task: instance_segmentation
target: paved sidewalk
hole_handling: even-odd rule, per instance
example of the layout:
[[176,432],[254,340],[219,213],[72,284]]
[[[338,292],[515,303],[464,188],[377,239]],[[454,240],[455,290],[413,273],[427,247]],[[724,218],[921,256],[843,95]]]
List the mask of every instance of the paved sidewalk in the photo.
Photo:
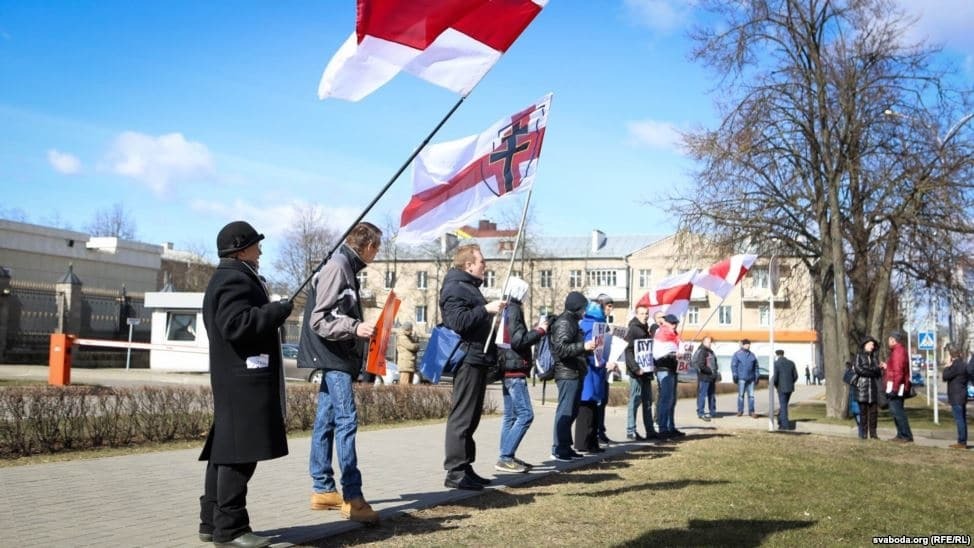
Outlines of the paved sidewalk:
[[[197,541],[198,501],[202,485],[203,463],[196,461],[200,449],[184,450],[0,468],[0,546],[208,546]],[[362,432],[358,436],[358,449],[366,497],[384,518],[477,495],[443,488],[443,451],[444,423]],[[340,519],[338,512],[309,510],[310,480],[307,473],[309,437],[290,438],[290,456],[260,463],[250,484],[248,508],[257,533],[275,536],[275,546],[299,545],[346,531],[359,526]],[[536,419],[518,452],[519,458],[537,464],[532,474],[494,474],[493,465],[497,457],[500,418],[484,418],[476,435],[479,456],[475,467],[481,475],[496,478],[496,485],[523,483],[541,475],[592,463],[596,456],[570,463],[553,462],[549,457],[556,390],[549,384],[546,405],[540,405],[540,382],[534,389]],[[695,400],[681,399],[677,406],[677,427],[691,435],[715,430],[768,429],[768,418],[736,417],[736,394],[718,395],[719,418],[708,423],[695,418]],[[178,376],[142,371],[75,370],[74,382],[93,382],[110,377],[130,382],[182,382]],[[610,439],[624,440],[626,408],[609,408],[607,419]],[[800,422],[797,431],[854,437],[855,428]],[[45,367],[0,366],[0,379],[38,373]],[[824,386],[799,386],[793,402],[819,398],[824,392]],[[917,444],[946,446],[953,440],[918,437]],[[633,444],[619,443],[611,446],[604,457],[627,451]],[[758,413],[767,413],[767,391],[757,396]],[[489,394],[500,405],[499,386],[493,385]],[[880,430],[882,438],[892,437],[893,432]],[[206,380],[205,374],[185,382]]]

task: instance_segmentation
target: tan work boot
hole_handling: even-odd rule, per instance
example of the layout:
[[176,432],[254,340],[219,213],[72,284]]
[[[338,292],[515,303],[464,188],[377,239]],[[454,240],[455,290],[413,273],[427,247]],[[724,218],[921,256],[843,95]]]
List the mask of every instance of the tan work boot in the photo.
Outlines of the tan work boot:
[[337,510],[343,505],[343,500],[340,494],[336,491],[330,491],[332,492],[318,493],[316,492],[311,495],[311,510]]
[[364,499],[363,497],[359,497],[349,501],[343,501],[341,508],[341,515],[345,518],[357,522],[374,524],[379,522],[379,516]]

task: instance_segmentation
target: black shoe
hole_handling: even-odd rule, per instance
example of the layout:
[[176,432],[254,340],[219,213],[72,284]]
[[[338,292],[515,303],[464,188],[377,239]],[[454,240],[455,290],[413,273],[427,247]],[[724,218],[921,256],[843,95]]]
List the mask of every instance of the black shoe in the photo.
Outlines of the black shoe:
[[480,491],[484,489],[483,484],[477,482],[467,475],[465,475],[458,480],[447,476],[444,482],[444,486],[449,488],[467,490],[476,491]]
[[677,437],[681,437],[686,436],[686,433],[678,430],[673,430],[672,433],[673,436]]
[[573,456],[569,454],[559,454],[554,452],[550,455],[552,459],[563,462],[569,462],[573,460]]
[[615,442],[611,440],[605,435],[598,435],[597,438],[598,442],[603,444],[605,445],[609,445],[615,443]]
[[660,437],[658,433],[654,431],[649,431],[644,438],[646,440],[656,440],[660,439]]
[[200,532],[198,535],[199,540],[206,543],[213,542],[213,537],[212,533],[206,533]]
[[214,546],[219,547],[242,548],[263,548],[271,545],[271,538],[259,536],[252,533],[246,533],[239,536],[231,541],[223,543],[214,543]]
[[573,459],[581,459],[585,458],[585,455],[583,455],[573,450],[572,450],[568,452],[568,455]]
[[582,452],[592,454],[604,453],[606,450],[596,445],[595,447],[589,448]]
[[470,478],[473,481],[482,485],[490,485],[492,482],[492,480],[484,478],[478,475],[472,468],[468,468],[465,473],[466,477]]

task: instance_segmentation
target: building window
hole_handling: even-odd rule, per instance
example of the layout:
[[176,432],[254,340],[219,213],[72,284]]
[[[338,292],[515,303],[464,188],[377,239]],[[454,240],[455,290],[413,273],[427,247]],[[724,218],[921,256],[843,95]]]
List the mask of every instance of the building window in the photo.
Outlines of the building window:
[[569,287],[572,289],[577,289],[582,287],[582,270],[571,270],[569,278]]
[[699,322],[699,306],[689,306],[686,316],[686,323],[690,325],[697,325]]
[[195,313],[175,312],[169,312],[167,320],[166,340],[171,341],[196,341],[196,320],[197,316]]
[[511,272],[511,276],[519,278],[522,278],[521,274],[523,273],[519,270],[512,270]]
[[727,305],[723,305],[718,308],[718,325],[732,325],[732,306]]
[[360,288],[366,288],[368,279],[368,274],[366,270],[361,270],[356,276]]
[[588,272],[588,281],[590,286],[603,287],[612,287],[616,286],[617,274],[617,270],[611,270],[603,269],[601,270],[593,270]]
[[395,285],[396,277],[396,273],[393,271],[385,271],[384,285],[385,289],[392,289]]
[[752,269],[750,273],[752,281],[752,287],[766,289],[770,287],[769,278],[769,271],[767,267],[757,267]]
[[638,272],[638,287],[642,289],[648,288],[650,287],[651,269],[640,269]]
[[428,285],[428,277],[426,271],[417,271],[417,289],[427,289]]
[[495,287],[495,271],[491,270],[487,270],[485,274],[484,283],[484,287],[491,288]]
[[427,305],[417,305],[415,308],[415,322],[418,324],[425,324],[427,321]]
[[540,270],[540,288],[552,288],[552,270]]
[[770,310],[768,305],[760,305],[758,309],[759,315],[759,325],[765,327],[769,326],[770,322]]

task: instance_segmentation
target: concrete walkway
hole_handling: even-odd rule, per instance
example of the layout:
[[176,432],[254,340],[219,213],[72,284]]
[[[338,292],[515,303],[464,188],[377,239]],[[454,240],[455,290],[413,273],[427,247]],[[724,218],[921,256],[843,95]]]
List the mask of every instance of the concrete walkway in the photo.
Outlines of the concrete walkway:
[[[0,468],[0,546],[207,546],[196,539],[199,497],[202,486],[203,463],[196,461],[200,449],[183,450]],[[384,518],[477,495],[473,493],[443,488],[443,423],[427,425],[359,432],[357,444],[366,497]],[[260,463],[250,483],[248,509],[257,533],[275,536],[275,546],[301,545],[358,527],[340,518],[338,512],[309,510],[311,489],[308,471],[309,437],[294,437],[289,440],[290,456]],[[476,435],[479,455],[475,468],[481,475],[496,478],[495,485],[512,485],[536,479],[540,475],[586,465],[597,460],[594,456],[568,464],[549,459],[556,388],[549,384],[546,405],[540,405],[540,382],[534,389],[536,420],[517,453],[519,458],[537,465],[532,474],[494,474],[493,465],[497,457],[500,422],[498,417],[484,418]],[[736,394],[718,395],[719,418],[707,423],[696,418],[695,400],[683,399],[677,403],[677,427],[691,435],[717,430],[768,429],[768,418],[736,417]],[[128,384],[158,383],[207,384],[207,375],[166,374],[144,370],[77,370],[72,373],[73,383]],[[615,440],[625,440],[626,408],[609,408],[607,417],[608,435]],[[799,422],[797,431],[830,435],[855,436],[855,427]],[[46,367],[0,366],[0,378],[46,378]],[[821,399],[825,387],[800,385],[792,402]],[[917,444],[947,447],[953,440],[951,431],[940,440],[915,431]],[[636,444],[616,443],[603,455],[609,456],[627,451]],[[758,413],[767,413],[767,391],[757,396]],[[500,404],[499,386],[493,385],[488,395]],[[893,437],[892,429],[880,429],[881,438]]]

